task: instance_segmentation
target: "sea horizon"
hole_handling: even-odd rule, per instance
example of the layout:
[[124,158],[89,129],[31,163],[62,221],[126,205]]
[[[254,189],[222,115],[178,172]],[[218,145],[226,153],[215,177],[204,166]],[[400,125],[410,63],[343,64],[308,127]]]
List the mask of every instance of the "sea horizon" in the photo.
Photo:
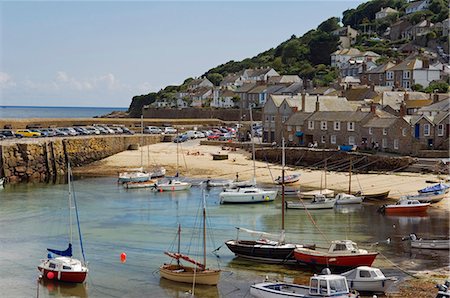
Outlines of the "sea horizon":
[[101,107],[63,106],[19,106],[21,105],[10,106],[0,105],[0,118],[18,118],[22,119],[31,118],[90,118],[103,116],[115,111],[127,111],[128,107]]

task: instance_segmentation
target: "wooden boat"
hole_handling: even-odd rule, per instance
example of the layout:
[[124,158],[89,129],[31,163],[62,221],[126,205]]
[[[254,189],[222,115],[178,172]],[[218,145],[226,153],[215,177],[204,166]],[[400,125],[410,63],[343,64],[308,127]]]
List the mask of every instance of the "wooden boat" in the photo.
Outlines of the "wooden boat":
[[[284,184],[292,184],[300,180],[300,174],[296,173],[293,174],[289,175],[288,175],[284,177]],[[275,180],[276,183],[281,185],[282,183],[282,178],[281,176],[276,179]]]
[[274,201],[277,195],[278,191],[276,190],[265,190],[261,188],[251,187],[247,187],[243,188],[233,189],[228,189],[224,191],[219,194],[220,204],[233,204],[258,203],[269,202]]
[[360,192],[361,191],[354,193],[354,195],[363,197],[365,201],[366,200],[383,200],[387,198],[390,192],[391,191],[387,191],[376,193],[372,193]]
[[298,201],[286,201],[285,206],[286,209],[306,209],[310,210],[327,209],[333,209],[335,205],[336,201],[336,199],[331,199],[326,197],[322,195],[316,195],[316,196],[310,203],[306,203],[300,200]]
[[156,189],[157,187],[157,180],[147,180],[149,181],[139,182],[127,182],[123,183],[123,186],[128,189],[148,188],[152,188]]
[[[202,223],[203,225],[203,261],[202,263],[195,260],[186,255],[180,253],[181,233],[181,228],[179,224],[178,229],[178,253],[169,252],[165,252],[165,254],[176,260],[177,264],[165,264],[160,267],[160,274],[162,278],[178,282],[194,284],[211,285],[216,286],[219,281],[221,270],[217,269],[208,269],[206,265],[206,202],[203,194],[203,213],[202,211],[203,219]],[[186,266],[181,264],[181,260],[189,262],[196,266]]]
[[349,285],[350,289],[355,290],[359,292],[384,293],[398,280],[394,277],[385,277],[381,270],[377,268],[365,266],[360,266],[344,273],[340,274],[345,277]]
[[417,200],[401,199],[396,204],[390,205],[385,205],[381,206],[378,210],[379,211],[386,214],[394,214],[392,215],[399,214],[407,214],[405,215],[414,214],[419,214],[427,212],[428,208],[430,205],[430,203],[421,203]]
[[[85,281],[88,273],[88,269],[85,260],[81,237],[81,233],[78,216],[77,206],[71,185],[73,183],[71,169],[69,163],[68,170],[69,200],[69,224],[70,228],[68,249],[64,250],[47,249],[48,253],[47,259],[42,260],[38,268],[42,275],[42,277],[50,280],[75,283],[81,283]],[[78,233],[80,237],[80,245],[83,258],[83,262],[73,257],[72,253],[73,231],[72,232],[73,224],[73,210],[75,210],[76,220],[78,229]],[[57,255],[59,257],[53,257],[53,255]]]
[[298,193],[301,198],[304,199],[314,199],[315,196],[319,195],[323,195],[328,198],[333,198],[335,194],[334,190],[326,189],[325,187],[325,189],[309,191],[305,192],[300,192]]
[[356,298],[358,296],[350,292],[348,286],[346,278],[339,275],[318,275],[310,278],[310,285],[308,286],[288,283],[280,282],[267,282],[255,284],[250,287],[250,294],[255,297],[264,298],[298,297],[307,298],[329,297],[338,298]]
[[335,240],[337,241],[332,241],[328,251],[326,252],[318,250],[312,250],[308,248],[296,248],[294,251],[294,256],[297,261],[304,264],[321,267],[345,267],[354,268],[360,266],[371,266],[373,262],[378,254],[377,252],[370,252],[358,248],[356,244],[350,240]]
[[401,239],[404,240],[410,240],[411,246],[411,248],[427,249],[444,250],[449,250],[450,248],[450,239],[447,237],[442,237],[431,239],[427,239],[419,238],[416,234],[412,233],[407,237]]
[[416,195],[408,195],[403,198],[411,200],[416,200],[422,203],[428,203],[426,202],[432,203],[436,203],[440,201],[446,197],[448,192],[448,190],[441,190],[437,191],[431,192],[426,192],[420,193]]
[[192,184],[188,182],[181,181],[176,179],[169,179],[169,181],[162,183],[158,183],[157,186],[157,190],[161,192],[164,191],[178,191],[187,190],[191,188]]
[[355,196],[350,194],[340,193],[335,197],[336,201],[336,205],[354,204],[358,204],[362,203],[363,199],[363,197],[359,196]]

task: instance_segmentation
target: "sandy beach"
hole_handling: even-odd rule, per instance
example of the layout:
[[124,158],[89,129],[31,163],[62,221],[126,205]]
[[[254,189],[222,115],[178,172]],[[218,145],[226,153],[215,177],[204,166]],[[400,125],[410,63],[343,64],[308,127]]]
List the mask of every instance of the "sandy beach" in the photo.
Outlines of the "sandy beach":
[[[176,143],[160,143],[142,147],[142,150],[130,150],[119,153],[102,160],[76,169],[74,173],[84,175],[115,175],[127,169],[140,167],[142,154],[142,163],[145,168],[160,165],[165,167],[168,175],[174,175],[177,168],[177,155],[178,157],[178,168],[180,175],[194,178],[235,179],[238,172],[239,180],[251,179],[253,175],[253,163],[251,159],[251,153],[243,150],[231,151],[224,147],[201,145],[199,140],[191,140],[178,145],[178,156]],[[390,190],[390,198],[397,199],[404,195],[417,193],[418,189],[431,185],[428,181],[437,181],[443,178],[436,175],[404,172],[394,173],[352,174],[352,191],[361,190],[366,193],[372,193]],[[292,186],[302,189],[320,188],[325,185],[325,176],[323,171],[319,171],[299,168],[286,167],[286,175],[296,172],[301,174],[301,180]],[[281,175],[281,165],[256,161],[256,179],[259,184],[274,185],[274,179]],[[349,173],[335,172],[328,172],[326,176],[326,187],[337,192],[348,191],[349,181]],[[450,210],[450,201],[448,197],[436,204],[432,204],[434,208],[442,208]],[[212,154],[228,154],[228,160],[212,160]]]

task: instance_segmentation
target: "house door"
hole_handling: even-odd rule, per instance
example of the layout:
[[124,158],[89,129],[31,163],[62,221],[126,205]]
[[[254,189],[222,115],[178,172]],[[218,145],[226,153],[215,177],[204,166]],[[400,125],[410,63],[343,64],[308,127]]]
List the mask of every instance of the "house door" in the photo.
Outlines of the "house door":
[[418,139],[419,139],[420,135],[420,124],[415,124],[415,138]]
[[428,145],[428,148],[431,148],[429,149],[433,148],[433,139],[428,139],[428,143],[427,141]]

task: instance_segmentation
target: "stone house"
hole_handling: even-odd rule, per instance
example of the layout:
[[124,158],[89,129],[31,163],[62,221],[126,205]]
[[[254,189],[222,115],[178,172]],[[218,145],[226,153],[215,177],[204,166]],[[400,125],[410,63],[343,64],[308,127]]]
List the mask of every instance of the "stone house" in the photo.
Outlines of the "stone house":
[[265,84],[257,83],[257,85],[253,88],[247,92],[247,96],[249,104],[251,104],[253,108],[254,107],[263,107],[267,99],[267,85]]
[[436,144],[436,136],[437,138],[434,120],[434,116],[419,115],[415,115],[410,117],[410,124],[412,128],[412,133],[414,138],[419,150],[428,149],[433,149]]
[[283,134],[288,146],[306,146],[304,138],[304,129],[306,121],[312,114],[311,112],[304,112],[300,111],[291,115],[286,122],[284,132]]
[[358,56],[362,54],[358,49],[354,48],[347,48],[339,50],[338,50],[332,53],[331,56],[331,66],[334,67],[340,68],[342,64],[348,61],[352,58]]
[[434,28],[434,24],[432,23],[428,20],[424,20],[414,25],[407,28],[403,31],[402,36],[404,38],[415,40],[423,36],[425,36]]
[[396,64],[392,62],[388,62],[384,64],[366,71],[360,75],[361,84],[369,85],[382,86],[386,86],[386,71],[396,65]]
[[384,35],[385,36],[391,40],[397,40],[403,38],[404,38],[404,32],[407,28],[411,27],[411,23],[405,20],[400,20],[388,27]]
[[416,57],[411,59],[407,59],[393,67],[387,70],[385,76],[386,86],[393,86],[397,88],[402,88],[408,90],[415,84],[419,84],[424,87],[428,87],[431,82],[440,79],[440,70],[430,65],[428,59],[421,60]]
[[304,127],[304,144],[317,144],[318,148],[336,148],[341,145],[359,145],[362,140],[362,125],[366,123],[371,116],[371,112],[353,111],[317,111],[305,120],[306,124]]
[[429,5],[429,0],[424,0],[420,1],[416,1],[411,3],[407,6],[405,10],[406,14],[409,14],[427,9]]
[[237,89],[236,89],[235,93],[239,96],[240,100],[240,108],[246,110],[250,107],[250,103],[248,93],[250,90],[257,86],[257,84],[255,83],[245,83]]
[[377,67],[377,63],[376,65],[373,61],[359,61],[354,59],[350,59],[350,60],[342,64],[341,65],[340,70],[340,74],[341,78],[345,78],[345,77],[349,76],[360,79],[361,75],[366,72]]
[[197,88],[194,92],[189,95],[189,100],[190,98],[191,102],[190,106],[200,108],[208,103],[209,100],[212,100],[213,96],[213,88],[203,87],[199,87],[201,88]]
[[359,33],[358,30],[356,30],[350,27],[351,26],[347,26],[335,30],[331,32],[334,36],[339,36],[340,44],[339,48],[344,49],[349,49],[356,41],[356,39]]
[[390,7],[385,7],[387,8],[381,8],[381,10],[375,14],[375,19],[381,19],[387,17],[389,15],[400,13],[398,11]]

